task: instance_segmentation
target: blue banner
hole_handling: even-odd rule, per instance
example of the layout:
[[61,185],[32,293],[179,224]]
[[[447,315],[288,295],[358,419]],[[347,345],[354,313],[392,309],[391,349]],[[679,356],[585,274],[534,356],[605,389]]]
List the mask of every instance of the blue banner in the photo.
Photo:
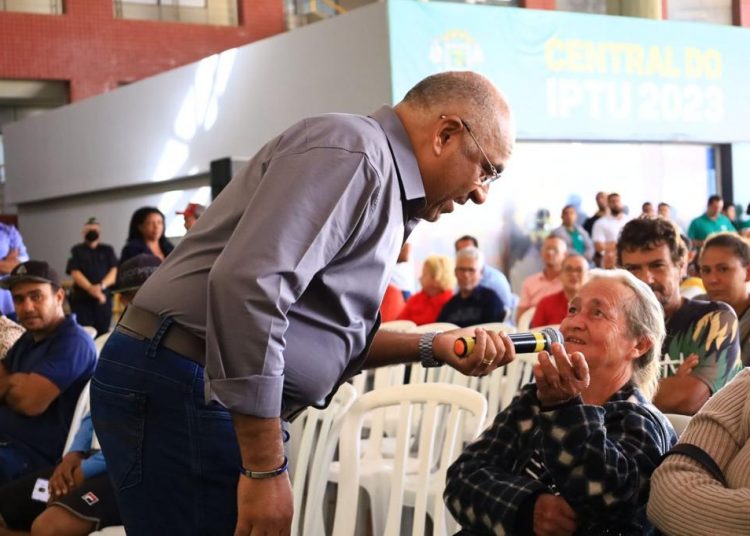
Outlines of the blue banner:
[[389,23],[394,103],[400,100],[411,85],[427,75],[446,70],[474,70],[487,76],[506,94],[515,114],[520,140],[578,140],[688,142],[723,143],[750,140],[750,30],[737,27],[501,7],[402,0],[389,1]]

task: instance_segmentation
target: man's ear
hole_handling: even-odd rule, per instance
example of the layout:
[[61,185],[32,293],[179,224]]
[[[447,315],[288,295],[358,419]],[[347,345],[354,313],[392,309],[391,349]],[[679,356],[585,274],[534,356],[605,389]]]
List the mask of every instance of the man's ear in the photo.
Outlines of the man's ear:
[[463,124],[458,116],[454,115],[442,115],[436,126],[433,138],[433,148],[435,155],[440,155],[445,149],[456,141],[456,136],[464,129]]

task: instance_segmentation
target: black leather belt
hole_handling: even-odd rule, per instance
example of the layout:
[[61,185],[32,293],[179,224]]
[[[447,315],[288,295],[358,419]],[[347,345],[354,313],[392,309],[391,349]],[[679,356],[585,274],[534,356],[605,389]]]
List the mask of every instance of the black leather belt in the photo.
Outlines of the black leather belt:
[[[161,341],[161,346],[173,351],[200,365],[205,367],[205,340],[176,323],[171,323]],[[115,330],[132,337],[140,339],[153,339],[164,319],[157,315],[131,304],[127,308],[116,326]]]

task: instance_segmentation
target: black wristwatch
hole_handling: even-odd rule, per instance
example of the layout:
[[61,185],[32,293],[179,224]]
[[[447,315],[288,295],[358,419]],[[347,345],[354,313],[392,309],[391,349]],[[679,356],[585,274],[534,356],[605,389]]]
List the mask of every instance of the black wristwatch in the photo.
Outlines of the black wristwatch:
[[419,350],[419,357],[422,366],[428,368],[439,367],[444,365],[444,363],[435,359],[435,356],[433,350],[433,341],[439,332],[429,332],[424,334],[420,337],[418,346]]

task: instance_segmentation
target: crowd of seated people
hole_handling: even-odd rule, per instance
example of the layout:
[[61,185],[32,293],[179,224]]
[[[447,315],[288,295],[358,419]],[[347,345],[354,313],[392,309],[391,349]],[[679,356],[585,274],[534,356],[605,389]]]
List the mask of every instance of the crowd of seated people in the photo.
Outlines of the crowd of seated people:
[[[521,290],[520,309],[536,306],[531,327],[560,323],[567,342],[564,349],[555,348],[554,357],[542,353],[535,371],[536,386],[528,386],[487,432],[463,453],[450,472],[445,497],[446,503],[463,528],[462,534],[506,533],[591,534],[651,534],[654,530],[651,521],[667,534],[691,534],[690,527],[706,527],[701,533],[741,534],[750,523],[731,505],[748,491],[738,465],[747,437],[743,386],[747,377],[739,372],[750,360],[750,244],[741,235],[743,223],[721,213],[721,198],[709,197],[707,212],[693,220],[686,236],[672,218],[669,203],[644,203],[641,216],[631,219],[626,215],[618,195],[600,196],[608,202],[591,224],[601,220],[599,256],[587,262],[585,241],[574,235],[585,233],[566,206],[562,225],[544,240],[540,253],[545,269],[529,277]],[[644,335],[630,321],[645,321],[644,308],[657,313],[663,334],[651,340],[647,370],[637,366],[646,362],[642,353],[618,361],[626,364],[610,383],[606,376],[618,368],[600,368],[600,347],[592,343],[591,332],[600,337],[615,325],[614,318],[628,318],[627,329],[616,333],[642,340]],[[469,326],[491,321],[478,313],[476,294],[487,268],[475,242],[456,243],[458,290],[439,320]],[[705,482],[706,472],[680,455],[670,456],[657,474],[654,498],[646,519],[650,475],[674,441],[673,431],[663,414],[699,415],[689,426],[687,438],[703,446],[729,476],[729,488]],[[692,520],[701,511],[687,506],[673,489],[690,485],[699,504],[710,498],[721,503],[710,515],[718,520],[727,508],[733,511],[723,522],[696,524]],[[600,274],[587,284],[588,268],[595,263],[612,272],[614,280]],[[618,409],[634,413],[628,417],[609,415],[613,404],[624,404]],[[692,284],[706,291],[692,299],[683,296]],[[597,465],[597,478],[572,469]],[[616,312],[602,310],[602,303],[613,295],[620,296],[611,301]],[[577,383],[584,363],[587,367],[586,387]],[[604,389],[598,399],[585,392],[592,387]],[[593,451],[607,460],[589,465]],[[533,290],[547,286],[535,303]],[[635,427],[625,432],[619,428],[625,421]],[[579,390],[565,390],[564,385],[579,385]],[[631,292],[642,302],[634,307]],[[721,441],[716,440],[716,429],[722,429]],[[612,469],[606,463],[618,461]]]
[[[10,298],[14,309],[0,315],[0,487],[0,535],[25,533],[40,534],[86,534],[98,528],[119,523],[119,516],[89,416],[84,417],[70,451],[61,459],[79,397],[93,373],[96,362],[96,351],[93,336],[83,328],[90,325],[99,337],[112,329],[113,293],[118,293],[124,306],[142,281],[171,249],[164,236],[163,215],[154,207],[142,207],[133,216],[130,228],[142,232],[144,252],[139,254],[131,237],[123,252],[131,257],[120,265],[112,247],[100,241],[101,226],[95,218],[89,218],[82,228],[83,241],[72,248],[66,271],[71,276],[72,284],[68,294],[56,271],[45,261],[29,259],[18,232],[6,232],[6,258],[1,261],[0,271],[7,267],[6,277],[0,280],[1,292]],[[58,505],[62,508],[47,508],[37,489],[39,478],[49,479],[49,505]],[[190,215],[191,225],[197,217],[194,210]]]
[[[600,496],[581,495],[580,487],[590,475],[570,475],[549,457],[562,454],[585,455],[563,449],[555,437],[543,435],[553,426],[566,424],[584,445],[603,426],[607,443],[629,442],[628,432],[605,426],[613,410],[628,401],[647,431],[643,458],[614,447],[638,475],[626,483],[613,479],[604,483],[618,488],[606,512],[629,512],[621,530],[651,530],[645,516],[644,482],[668,446],[656,432],[663,423],[660,412],[707,415],[694,422],[714,426],[715,413],[736,410],[711,401],[750,361],[750,246],[740,233],[749,228],[736,212],[724,211],[721,197],[709,197],[706,212],[690,222],[686,238],[672,221],[668,203],[644,203],[640,217],[628,219],[619,195],[598,193],[599,213],[580,226],[575,206],[565,205],[561,215],[562,223],[543,239],[539,252],[544,269],[527,277],[515,295],[504,273],[487,263],[475,237],[466,234],[454,241],[455,261],[446,255],[431,255],[421,262],[420,291],[413,294],[403,285],[389,287],[381,309],[382,321],[404,319],[420,325],[444,321],[464,327],[493,322],[513,322],[534,306],[531,327],[563,324],[568,344],[541,360],[535,371],[536,388],[526,388],[506,412],[504,424],[496,423],[454,466],[446,495],[449,506],[469,534],[486,522],[466,518],[466,505],[475,500],[497,509],[490,517],[494,525],[524,531],[543,525],[572,533],[601,526]],[[34,523],[76,527],[75,534],[119,522],[93,430],[85,419],[74,449],[59,461],[75,404],[95,365],[95,351],[91,336],[81,331],[79,325],[93,326],[100,336],[112,327],[112,292],[123,286],[120,277],[135,260],[151,271],[174,248],[164,235],[164,215],[155,207],[143,207],[133,214],[127,241],[119,260],[112,247],[101,242],[101,225],[92,217],[83,224],[82,242],[73,247],[66,271],[74,282],[68,298],[72,315],[65,315],[65,296],[60,278],[46,262],[29,260],[25,248],[8,239],[7,259],[0,259],[0,274],[6,264],[11,267],[0,284],[14,302],[13,309],[0,316],[0,485],[0,529],[30,530]],[[628,294],[613,313],[625,327],[617,336],[644,339],[632,322],[631,298],[643,301],[643,287],[618,271],[612,279],[600,274],[588,283],[589,268],[597,264],[608,270],[620,267],[648,286],[659,307],[666,337],[650,338],[649,359],[616,356],[615,363],[633,365],[610,382],[615,366],[601,367],[600,348],[581,334],[604,329],[597,319],[589,318],[591,289],[598,289],[597,296]],[[470,495],[472,471],[496,471],[483,465],[500,463],[485,450],[497,448],[498,435],[532,407],[536,444],[528,444],[523,434],[511,439],[517,463],[500,468],[501,480],[490,494]],[[109,498],[100,504],[93,525],[65,502],[73,489]],[[578,352],[585,354],[587,385],[573,392],[548,383],[552,360],[576,381],[583,367]],[[652,517],[662,530],[678,534],[684,518],[675,525],[668,492],[661,490]],[[28,509],[26,488],[42,477],[49,478],[51,495],[63,508],[47,508],[41,502]],[[694,254],[695,282],[706,291],[694,299],[684,299],[680,292]],[[666,356],[679,362],[657,381],[649,364],[647,382],[641,365]],[[693,478],[681,457],[673,456],[663,471],[665,478]],[[601,420],[577,427],[565,420],[567,413],[587,416],[592,406]],[[528,484],[529,488],[512,505],[496,508],[506,486],[516,492]],[[188,230],[203,211],[191,204],[183,212]],[[711,455],[728,464],[728,456],[707,440]],[[621,502],[617,493],[638,489]],[[403,265],[413,269],[406,247]],[[594,396],[590,389],[610,386]],[[703,431],[690,435],[700,443]],[[9,498],[24,499],[23,508]],[[666,436],[671,444],[671,429],[666,425]],[[648,386],[658,381],[658,392]]]
[[7,483],[30,472],[55,463],[61,454],[78,397],[94,370],[96,355],[93,339],[63,310],[64,294],[59,276],[46,262],[30,260],[16,266],[0,285],[11,292],[18,320],[25,330],[0,363],[0,483]]
[[[5,403],[0,406],[0,430],[7,430],[6,444],[0,451],[0,535],[21,533],[84,536],[92,531],[121,523],[115,497],[89,413],[85,414],[68,450],[58,463],[80,392],[91,376],[96,358],[92,338],[61,312],[62,293],[55,272],[44,262],[30,261],[18,266],[6,283],[13,294],[19,318],[27,327],[26,337],[43,346],[44,352],[32,352],[22,342],[13,347],[4,365],[0,364],[0,390],[4,384],[3,373],[8,373]],[[139,254],[122,264],[112,289],[126,306],[145,280],[156,270],[161,260],[151,254]],[[47,482],[47,497],[39,493],[40,481]],[[34,322],[39,317],[47,320]]]

